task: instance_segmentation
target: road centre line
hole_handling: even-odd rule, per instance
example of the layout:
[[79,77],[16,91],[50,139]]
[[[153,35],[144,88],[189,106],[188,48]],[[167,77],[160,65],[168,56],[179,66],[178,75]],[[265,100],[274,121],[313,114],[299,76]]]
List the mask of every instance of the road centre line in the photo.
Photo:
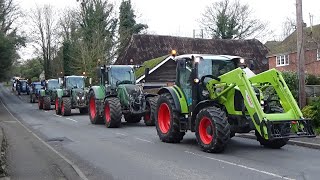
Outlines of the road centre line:
[[44,141],[37,135],[28,128],[19,120],[12,114],[3,102],[1,98],[0,101],[1,103],[7,111],[19,124],[29,132],[41,142],[51,150],[59,156],[69,164],[76,172],[82,180],[88,180],[88,179],[85,175],[75,163],[74,165],[74,163],[59,152],[56,150],[54,148]]
[[136,137],[135,138],[135,139],[146,142],[154,144],[154,142],[147,140]]
[[79,122],[70,118],[66,118],[66,119],[74,122]]
[[259,173],[264,174],[278,178],[284,179],[287,180],[296,180],[288,177],[287,177],[279,175],[269,172],[261,170],[260,170],[243,165],[227,161],[211,157],[206,156],[199,154],[188,151],[185,151],[185,153],[192,154],[192,155],[208,159],[216,161],[227,164],[234,166],[235,166],[246,169],[252,171],[258,172]]
[[119,133],[118,132],[114,134],[125,136],[127,136],[127,134]]

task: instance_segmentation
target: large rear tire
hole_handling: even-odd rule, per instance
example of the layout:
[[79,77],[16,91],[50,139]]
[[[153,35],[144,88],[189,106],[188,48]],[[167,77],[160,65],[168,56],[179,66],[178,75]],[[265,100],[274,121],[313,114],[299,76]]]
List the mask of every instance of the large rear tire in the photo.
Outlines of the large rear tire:
[[156,109],[158,97],[150,97],[146,99],[146,112],[144,116],[144,122],[146,126],[154,126],[155,124],[155,119]]
[[60,115],[61,113],[60,100],[61,99],[57,98],[55,100],[55,111],[57,115]]
[[97,105],[95,95],[93,91],[91,91],[89,95],[89,114],[90,122],[93,124],[103,124],[103,119],[98,113]]
[[62,99],[61,108],[61,112],[62,116],[70,116],[71,114],[71,108],[72,110],[71,103],[71,99],[68,97],[63,97]]
[[169,143],[178,143],[182,140],[184,135],[185,135],[185,132],[180,132],[179,125],[179,114],[174,110],[176,109],[173,98],[172,98],[171,94],[167,93],[163,93],[165,94],[161,94],[157,102],[156,114],[155,118],[155,122],[157,133],[161,141]]
[[51,100],[49,96],[44,96],[43,99],[43,109],[46,110],[50,110],[51,108]]
[[225,112],[220,109],[216,107],[209,107],[204,109],[203,109],[197,114],[196,121],[196,125],[195,129],[197,141],[202,150],[206,152],[220,153],[220,152],[224,151],[225,148],[227,144],[230,139],[230,126],[227,120],[227,118]]
[[121,119],[122,115],[121,108],[120,100],[117,98],[115,97],[105,98],[104,112],[104,116],[105,126],[108,128],[116,128],[120,127],[121,123]]

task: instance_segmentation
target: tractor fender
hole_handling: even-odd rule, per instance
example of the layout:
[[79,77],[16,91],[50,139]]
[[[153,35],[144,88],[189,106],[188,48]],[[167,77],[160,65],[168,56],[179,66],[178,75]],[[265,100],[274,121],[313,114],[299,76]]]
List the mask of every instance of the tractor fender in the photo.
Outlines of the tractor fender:
[[171,94],[171,95],[173,98],[176,109],[176,110],[178,113],[182,113],[181,110],[181,106],[177,92],[175,91],[173,87],[165,87],[161,88],[158,92],[158,95],[165,94],[163,93],[167,93]]
[[89,93],[92,92],[94,92],[95,98],[95,99],[104,100],[105,98],[105,92],[103,88],[99,86],[92,86],[89,91]]
[[197,104],[192,113],[191,120],[191,131],[193,132],[195,131],[194,126],[195,128],[195,122],[197,114],[203,109],[207,107],[211,107],[213,106],[221,108],[222,107],[218,102],[211,100],[204,100]]

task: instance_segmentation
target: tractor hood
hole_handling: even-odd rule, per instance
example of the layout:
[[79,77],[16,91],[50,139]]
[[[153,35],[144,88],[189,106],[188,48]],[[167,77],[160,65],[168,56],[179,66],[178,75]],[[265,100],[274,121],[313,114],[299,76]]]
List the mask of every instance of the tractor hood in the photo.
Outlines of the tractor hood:
[[137,85],[129,84],[123,84],[118,86],[121,87],[125,89],[129,96],[137,97],[138,96],[142,94],[143,92],[141,87]]
[[73,91],[75,95],[81,97],[85,96],[85,91],[82,89],[74,89],[71,91]]

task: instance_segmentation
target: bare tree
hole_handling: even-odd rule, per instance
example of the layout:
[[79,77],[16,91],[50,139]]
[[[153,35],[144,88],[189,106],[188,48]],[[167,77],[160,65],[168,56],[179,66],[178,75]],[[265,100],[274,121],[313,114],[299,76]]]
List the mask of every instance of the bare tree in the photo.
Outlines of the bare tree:
[[289,36],[291,34],[296,30],[296,22],[294,18],[286,17],[284,21],[283,22],[282,27],[282,31],[281,38],[282,40]]
[[17,4],[14,3],[13,0],[0,0],[0,30],[5,34],[9,33],[10,30],[12,30],[12,26],[15,21],[21,16],[21,13]]
[[250,9],[248,4],[240,4],[239,0],[221,0],[210,5],[206,7],[205,11],[202,15],[200,22],[206,31],[212,38],[229,39],[242,39],[250,37],[255,38],[259,36],[262,32],[266,31],[267,24],[253,17],[252,10]]
[[57,19],[55,19],[56,14],[55,13],[52,7],[48,5],[44,5],[43,7],[38,7],[30,12],[30,22],[32,23],[32,27],[34,27],[31,38],[32,38],[32,40],[36,45],[34,46],[42,56],[45,75],[46,78],[49,78],[51,76],[50,71],[50,65],[52,60],[56,54],[57,52],[58,43],[57,34]]

